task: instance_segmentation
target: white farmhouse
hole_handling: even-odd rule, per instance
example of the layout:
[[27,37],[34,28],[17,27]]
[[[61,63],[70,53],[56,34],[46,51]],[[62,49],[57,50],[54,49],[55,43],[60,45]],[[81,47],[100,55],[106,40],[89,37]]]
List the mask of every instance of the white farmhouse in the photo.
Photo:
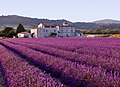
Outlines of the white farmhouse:
[[32,37],[37,37],[35,38],[40,37],[75,37],[76,36],[75,27],[70,25],[66,22],[64,22],[63,25],[59,25],[47,24],[40,23],[37,28],[31,29],[31,33]]
[[57,37],[58,35],[58,31],[56,27],[56,26],[45,24],[40,23],[38,26],[38,28],[32,29],[31,30],[31,34],[32,36],[37,38],[38,37],[49,37],[52,36],[50,35],[54,33],[54,35],[55,33]]
[[17,34],[18,38],[31,38],[31,34],[27,32],[21,32]]

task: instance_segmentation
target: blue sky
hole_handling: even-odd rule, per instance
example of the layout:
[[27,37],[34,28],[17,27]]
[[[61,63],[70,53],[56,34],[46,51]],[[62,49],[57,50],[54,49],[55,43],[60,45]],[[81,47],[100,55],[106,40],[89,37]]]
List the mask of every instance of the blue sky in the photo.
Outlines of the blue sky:
[[84,22],[88,22],[97,20],[102,19],[111,19],[120,20],[120,0],[1,0],[0,3],[0,15],[18,15],[31,17],[36,18],[40,18],[55,19],[66,19],[73,22],[78,22],[76,21]]

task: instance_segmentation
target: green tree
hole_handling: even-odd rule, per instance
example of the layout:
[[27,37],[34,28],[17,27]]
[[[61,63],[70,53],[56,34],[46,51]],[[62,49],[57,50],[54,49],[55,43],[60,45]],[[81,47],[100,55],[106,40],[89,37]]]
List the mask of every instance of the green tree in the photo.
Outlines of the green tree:
[[16,33],[25,32],[25,30],[22,24],[19,24],[17,28]]
[[9,38],[13,38],[11,37],[16,36],[16,34],[14,30],[10,30],[12,31],[9,31],[8,36]]
[[12,30],[15,30],[11,27],[5,27],[5,28],[2,32],[2,34],[6,37],[8,37],[9,32]]

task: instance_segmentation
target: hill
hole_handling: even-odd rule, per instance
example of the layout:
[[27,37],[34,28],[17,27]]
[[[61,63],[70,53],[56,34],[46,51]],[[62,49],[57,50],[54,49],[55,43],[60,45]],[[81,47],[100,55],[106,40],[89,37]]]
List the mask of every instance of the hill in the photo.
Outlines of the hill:
[[35,27],[40,23],[43,22],[41,23],[46,23],[59,24],[64,23],[62,22],[66,21],[70,23],[69,21],[65,20],[53,20],[45,19],[41,19],[35,18],[25,17],[14,15],[9,15],[7,16],[0,16],[0,25],[1,27],[8,26],[16,26],[20,23],[22,23],[24,26]]
[[67,20],[64,19],[60,20],[55,20],[43,19],[33,18],[20,16],[14,15],[9,15],[7,16],[0,16],[0,29],[2,29],[7,26],[13,26],[11,27],[16,28],[16,25],[17,27],[19,23],[22,23],[26,29],[29,28],[27,29],[38,27],[36,26],[40,23],[47,23],[51,24],[60,25],[64,22],[66,21],[70,24],[74,26],[78,29],[99,29],[108,28],[112,29],[110,28],[115,29],[113,28],[117,29],[115,28],[119,29],[118,28],[120,29],[120,21],[108,19],[96,21],[94,22],[85,23],[87,22],[71,22]]
[[42,22],[43,23],[47,23],[51,24],[60,25],[64,22],[66,21],[70,24],[74,26],[79,29],[86,29],[95,28],[99,28],[99,26],[95,23],[90,22],[92,23],[78,22],[76,22],[74,23],[64,19],[60,20],[55,20],[43,19],[33,18],[20,16],[14,15],[9,15],[7,16],[0,16],[0,27],[10,26],[15,27],[20,23],[22,23],[25,27],[34,28],[32,27],[37,27],[38,24]]
[[108,19],[104,19],[102,20],[94,21],[94,23],[101,24],[120,24],[120,21],[116,20]]

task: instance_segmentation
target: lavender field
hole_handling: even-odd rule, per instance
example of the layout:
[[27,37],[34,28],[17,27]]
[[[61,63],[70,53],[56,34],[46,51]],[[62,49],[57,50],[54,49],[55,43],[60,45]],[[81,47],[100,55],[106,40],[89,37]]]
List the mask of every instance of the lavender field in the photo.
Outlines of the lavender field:
[[5,38],[7,39],[0,39],[0,87],[120,87],[120,39],[118,38],[81,38],[83,39],[75,38],[36,38],[32,39],[28,38],[10,39]]

